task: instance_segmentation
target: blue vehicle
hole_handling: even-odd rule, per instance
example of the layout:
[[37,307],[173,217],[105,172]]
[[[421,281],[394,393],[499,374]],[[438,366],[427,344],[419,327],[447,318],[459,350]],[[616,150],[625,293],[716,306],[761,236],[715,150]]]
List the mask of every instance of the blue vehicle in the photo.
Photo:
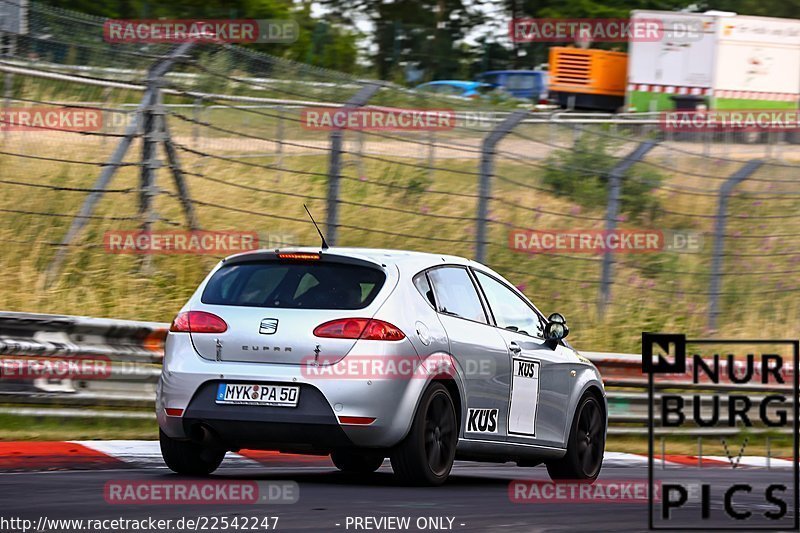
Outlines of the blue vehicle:
[[418,85],[415,90],[444,95],[468,98],[479,98],[494,87],[490,84],[472,81],[444,80],[432,81]]
[[524,99],[533,100],[538,103],[545,103],[547,99],[547,88],[548,84],[546,71],[538,70],[499,70],[483,72],[479,77],[482,82],[503,89],[514,97]]

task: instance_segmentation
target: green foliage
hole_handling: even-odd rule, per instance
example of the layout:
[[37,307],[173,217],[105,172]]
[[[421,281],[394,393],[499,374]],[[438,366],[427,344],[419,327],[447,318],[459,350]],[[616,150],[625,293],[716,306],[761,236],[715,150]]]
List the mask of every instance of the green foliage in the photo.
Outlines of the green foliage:
[[431,186],[433,181],[428,171],[424,169],[408,169],[396,164],[387,165],[385,172],[385,177],[388,184],[392,186],[388,190],[395,194],[401,195],[406,198],[413,197],[417,197],[423,194],[427,188]]
[[311,14],[311,2],[306,1],[292,14],[299,25],[299,39],[284,51],[283,57],[303,63],[344,72],[352,73],[356,71],[358,55],[357,42],[361,35],[348,27],[313,18]]
[[664,180],[664,176],[659,172],[651,167],[639,164],[634,166],[626,175],[623,184],[620,203],[622,212],[629,213],[633,219],[647,218],[651,220],[656,217],[659,205],[659,200],[654,194]]
[[99,0],[47,0],[41,3],[102,17],[127,19],[132,18],[183,18],[202,19],[225,18],[287,18],[292,6],[291,0],[172,0],[168,2],[159,2],[148,0],[121,0],[117,1]]
[[[405,83],[408,70],[422,71],[422,81],[441,79],[475,79],[476,75],[487,70],[514,68],[530,69],[548,61],[548,50],[553,43],[514,43],[509,47],[504,32],[510,19],[518,18],[628,18],[632,10],[641,9],[674,11],[687,8],[686,0],[570,0],[503,0],[499,2],[453,0],[318,0],[327,12],[324,20],[311,16],[311,0],[175,0],[168,2],[155,2],[151,0],[43,0],[45,4],[110,18],[295,18],[300,28],[300,38],[293,44],[264,44],[248,45],[266,53],[317,66],[353,73],[363,69],[358,60],[358,49],[369,49],[373,72],[381,79]],[[800,0],[706,0],[695,4],[697,10],[717,9],[747,15],[794,18],[800,17]],[[374,27],[369,37],[356,30],[356,22],[366,20]],[[625,50],[626,43],[594,43],[593,47]],[[474,42],[466,43],[466,35],[473,36]],[[477,9],[483,3],[489,9]],[[365,46],[368,37],[372,46]]]
[[576,141],[572,148],[554,151],[545,161],[546,169],[543,178],[545,185],[549,186],[557,196],[567,197],[584,206],[593,206],[604,205],[607,197],[605,182],[605,177],[615,163],[614,157],[608,153],[609,138],[583,134]]
[[353,26],[357,21],[370,20],[374,28],[373,38],[375,46],[371,59],[379,79],[405,81],[406,69],[423,72],[421,81],[441,79],[454,79],[465,75],[464,54],[459,50],[460,44],[469,31],[486,20],[465,0],[400,0],[389,2],[382,0],[319,0],[331,12],[333,16]]
[[[298,23],[299,35],[297,42],[286,44],[261,43],[242,45],[262,52],[311,65],[352,73],[358,69],[358,43],[359,33],[341,25],[336,25],[311,16],[311,2],[307,0],[296,3],[289,0],[176,0],[168,2],[152,2],[148,0],[123,0],[117,3],[99,0],[43,0],[42,4],[49,5],[97,16],[119,19],[292,19]],[[90,63],[87,57],[59,59],[70,64]]]
[[[607,181],[608,174],[619,160],[612,152],[616,144],[610,136],[593,134],[585,131],[575,142],[572,148],[557,150],[545,160],[546,169],[543,176],[543,183],[550,187],[557,196],[565,197],[585,207],[601,207],[606,205],[608,196]],[[620,212],[628,215],[635,220],[646,216],[651,219],[656,215],[659,202],[654,192],[665,178],[657,170],[642,165],[635,165],[624,175],[620,201]]]
[[433,180],[432,179],[427,171],[423,169],[420,169],[415,171],[406,184],[407,189],[405,194],[406,196],[421,195],[424,193],[427,188],[431,186]]

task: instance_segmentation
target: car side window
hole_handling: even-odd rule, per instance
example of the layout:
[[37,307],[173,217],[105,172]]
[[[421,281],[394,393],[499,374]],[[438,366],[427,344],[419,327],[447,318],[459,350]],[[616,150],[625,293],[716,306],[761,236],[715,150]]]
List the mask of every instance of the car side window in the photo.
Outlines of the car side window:
[[428,280],[427,276],[425,272],[421,272],[413,278],[414,285],[422,296],[430,303],[430,305],[436,308],[435,300],[432,289]]
[[466,269],[459,267],[441,267],[433,269],[428,272],[429,279],[433,286],[437,311],[441,313],[459,317],[483,323],[489,323],[474,285]]
[[483,291],[498,327],[537,337],[543,339],[542,322],[540,316],[520,297],[508,287],[494,278],[479,271],[475,271],[476,277]]

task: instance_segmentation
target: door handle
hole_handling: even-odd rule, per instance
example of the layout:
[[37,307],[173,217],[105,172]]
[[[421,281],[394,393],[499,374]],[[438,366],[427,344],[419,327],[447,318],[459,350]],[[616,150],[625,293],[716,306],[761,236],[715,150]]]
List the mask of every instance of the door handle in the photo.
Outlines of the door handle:
[[522,350],[521,348],[515,341],[511,341],[509,344],[509,350],[514,354],[520,354]]

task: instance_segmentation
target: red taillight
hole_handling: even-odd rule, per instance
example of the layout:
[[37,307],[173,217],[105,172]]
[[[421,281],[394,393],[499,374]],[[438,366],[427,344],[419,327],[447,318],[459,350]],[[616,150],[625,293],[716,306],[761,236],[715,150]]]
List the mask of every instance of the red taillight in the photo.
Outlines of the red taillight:
[[320,260],[320,253],[310,253],[298,252],[296,253],[278,253],[278,257],[279,259],[308,261],[309,260]]
[[377,340],[393,341],[405,339],[404,333],[396,327],[390,323],[375,319],[359,318],[347,318],[345,319],[338,319],[324,323],[315,328],[313,334],[318,337],[331,338]]
[[177,408],[165,408],[165,412],[167,416],[180,417],[183,413],[183,409]]
[[171,332],[211,333],[222,333],[226,331],[228,326],[223,319],[214,314],[202,311],[189,311],[178,314],[170,327]]
[[338,416],[339,420],[341,424],[366,425],[368,425],[375,421],[375,417],[368,417],[346,416]]

